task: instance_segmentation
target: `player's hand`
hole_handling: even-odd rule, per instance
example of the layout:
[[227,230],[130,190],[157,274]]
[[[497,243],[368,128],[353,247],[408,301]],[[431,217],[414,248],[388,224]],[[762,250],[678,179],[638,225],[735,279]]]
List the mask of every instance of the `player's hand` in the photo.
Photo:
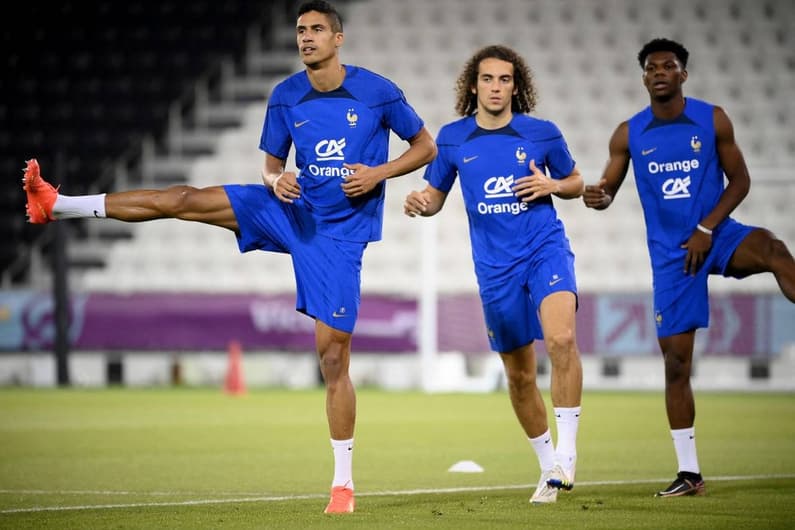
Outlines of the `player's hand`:
[[712,245],[712,235],[704,233],[696,229],[686,243],[682,245],[682,248],[687,249],[687,254],[685,259],[684,270],[684,274],[694,275],[701,268]]
[[350,174],[345,179],[342,185],[342,189],[346,196],[351,197],[357,197],[366,194],[371,191],[383,180],[383,176],[374,168],[360,163],[350,164],[345,163],[344,167],[350,170]]
[[514,181],[514,185],[512,189],[517,197],[521,198],[522,202],[529,202],[541,197],[547,196],[559,191],[559,182],[547,176],[536,167],[534,160],[531,160],[529,167],[531,171],[530,175],[518,178]]
[[299,184],[297,182],[297,177],[295,172],[284,172],[271,183],[273,194],[283,202],[290,203],[299,198],[301,189]]
[[410,217],[422,216],[425,211],[430,203],[430,195],[425,191],[416,191],[416,190],[409,193],[406,198],[404,204],[404,214]]
[[606,183],[605,179],[601,179],[597,185],[586,185],[583,195],[583,201],[586,207],[598,210],[602,210],[608,207],[612,201],[612,197],[603,189]]

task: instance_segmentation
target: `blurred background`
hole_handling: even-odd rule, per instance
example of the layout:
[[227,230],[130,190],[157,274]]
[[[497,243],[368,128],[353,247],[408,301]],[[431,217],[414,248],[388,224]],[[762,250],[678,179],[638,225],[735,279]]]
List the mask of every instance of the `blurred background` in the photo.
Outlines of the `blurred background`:
[[[258,182],[263,155],[257,148],[269,92],[277,82],[302,68],[296,52],[294,24],[298,2],[128,1],[26,3],[3,18],[3,74],[0,83],[0,201],[0,385],[222,385],[236,369],[250,386],[310,387],[320,384],[315,359],[312,321],[294,311],[294,283],[289,256],[267,253],[239,254],[233,235],[223,229],[173,221],[127,224],[106,220],[73,220],[42,226],[26,224],[20,181],[25,160],[37,157],[45,177],[69,195],[171,186]],[[397,82],[433,134],[454,118],[454,84],[465,61],[484,44],[505,44],[518,50],[531,66],[540,95],[536,114],[559,125],[588,184],[597,181],[607,157],[607,142],[616,126],[649,103],[636,57],[641,46],[655,36],[681,41],[691,52],[685,94],[720,104],[729,114],[752,176],[752,191],[733,216],[741,222],[766,227],[795,249],[795,187],[791,172],[795,158],[795,4],[789,0],[722,0],[653,2],[628,0],[337,0],[346,27],[342,62],[367,67]],[[470,255],[466,218],[459,192],[455,188],[442,213],[431,219],[407,219],[401,212],[405,194],[424,185],[419,172],[388,182],[384,238],[367,249],[362,276],[362,311],[353,342],[352,374],[358,384],[385,388],[469,391],[493,390],[503,385],[498,355],[489,352]],[[580,298],[577,338],[583,355],[586,388],[662,388],[663,374],[652,317],[651,280],[642,215],[631,172],[612,207],[604,214],[586,209],[580,201],[555,201],[575,252]],[[795,312],[770,274],[740,280],[711,279],[711,327],[698,333],[694,382],[696,388],[795,389]],[[406,145],[393,136],[393,157]],[[541,346],[540,376],[549,377]]]

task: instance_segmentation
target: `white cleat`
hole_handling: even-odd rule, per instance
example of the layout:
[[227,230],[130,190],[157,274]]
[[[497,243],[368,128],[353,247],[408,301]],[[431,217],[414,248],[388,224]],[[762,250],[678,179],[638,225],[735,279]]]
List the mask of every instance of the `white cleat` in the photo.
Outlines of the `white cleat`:
[[530,503],[535,504],[542,504],[555,503],[557,500],[558,488],[550,486],[548,482],[551,478],[554,470],[550,470],[542,473],[537,488],[530,499]]
[[546,484],[553,488],[569,491],[574,488],[574,478],[575,468],[573,468],[567,473],[558,463],[550,472]]

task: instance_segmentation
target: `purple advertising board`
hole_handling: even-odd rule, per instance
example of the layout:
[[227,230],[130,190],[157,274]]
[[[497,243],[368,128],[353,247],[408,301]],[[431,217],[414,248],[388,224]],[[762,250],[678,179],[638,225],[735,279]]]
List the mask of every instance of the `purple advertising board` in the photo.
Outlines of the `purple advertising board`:
[[[91,351],[137,350],[142,351],[202,351],[225,350],[231,340],[239,341],[248,350],[314,351],[314,321],[295,310],[294,295],[135,292],[130,294],[104,293],[75,294],[71,297],[69,335],[72,349]],[[781,302],[781,295],[730,294],[711,297],[710,327],[697,333],[696,353],[721,355],[754,356],[774,354],[787,344],[795,342],[795,305]],[[650,294],[580,294],[577,318],[578,345],[583,354],[621,355],[659,355]],[[417,352],[419,320],[417,301],[399,296],[364,296],[353,340],[353,351],[393,353]],[[30,291],[2,291],[0,295],[0,351],[38,351],[51,349],[54,340],[53,301],[49,294]],[[438,347],[440,351],[458,351],[475,354],[489,352],[482,310],[476,293],[440,296],[438,311]],[[537,344],[538,350],[544,354],[543,344]]]

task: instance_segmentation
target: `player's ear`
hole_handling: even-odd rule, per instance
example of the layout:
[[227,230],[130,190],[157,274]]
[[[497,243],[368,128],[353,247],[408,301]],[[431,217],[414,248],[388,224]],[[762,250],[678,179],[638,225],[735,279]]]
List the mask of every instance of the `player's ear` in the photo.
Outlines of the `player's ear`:
[[335,35],[335,46],[338,48],[342,46],[344,42],[344,34],[341,32],[337,32]]

